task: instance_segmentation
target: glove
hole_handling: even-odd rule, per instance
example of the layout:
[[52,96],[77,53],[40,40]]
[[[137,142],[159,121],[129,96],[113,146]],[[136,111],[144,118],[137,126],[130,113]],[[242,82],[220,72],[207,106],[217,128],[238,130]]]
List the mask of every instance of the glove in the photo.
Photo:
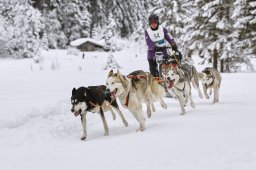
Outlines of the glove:
[[178,49],[176,43],[175,42],[171,44],[172,49],[175,51],[179,50]]

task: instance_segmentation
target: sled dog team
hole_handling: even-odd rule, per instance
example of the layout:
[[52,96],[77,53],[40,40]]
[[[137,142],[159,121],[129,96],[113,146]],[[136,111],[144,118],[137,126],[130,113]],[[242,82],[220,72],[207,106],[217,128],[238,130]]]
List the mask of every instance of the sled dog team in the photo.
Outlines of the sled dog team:
[[[149,119],[151,116],[152,112],[155,112],[154,102],[159,102],[162,108],[167,109],[167,106],[162,98],[165,96],[165,90],[151,74],[140,70],[135,71],[126,76],[121,74],[119,70],[115,73],[112,69],[108,75],[106,85],[83,87],[73,88],[72,92],[71,101],[72,106],[71,111],[76,116],[81,116],[81,121],[83,129],[83,134],[80,140],[86,140],[87,136],[86,125],[86,116],[87,112],[99,113],[102,120],[105,133],[103,135],[109,135],[109,131],[105,117],[104,112],[109,111],[112,113],[113,121],[116,117],[114,110],[118,113],[127,128],[128,124],[119,108],[116,98],[118,99],[123,107],[129,110],[138,122],[139,124],[137,131],[145,131],[145,123],[144,114],[141,106],[146,103],[146,112]],[[174,66],[170,64],[162,65],[162,70],[163,82],[164,82],[168,92],[179,102],[181,110],[181,114],[185,114],[185,107],[189,100],[189,102],[192,108],[196,107],[191,94],[191,84],[198,92],[200,98],[204,98],[199,87],[199,81],[201,81],[205,98],[209,99],[209,95],[213,92],[214,96],[213,103],[219,102],[219,90],[222,78],[219,72],[213,68],[209,67],[205,68],[201,73],[197,72],[194,66],[186,64],[179,66]]]

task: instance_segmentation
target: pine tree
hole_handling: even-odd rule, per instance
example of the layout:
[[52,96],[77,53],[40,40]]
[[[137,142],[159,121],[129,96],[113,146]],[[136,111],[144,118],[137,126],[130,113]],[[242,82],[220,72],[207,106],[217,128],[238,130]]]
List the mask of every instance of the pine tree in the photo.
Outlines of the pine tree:
[[110,53],[107,59],[105,66],[104,65],[103,70],[114,69],[120,69],[121,67],[120,66],[115,59],[113,55],[113,54]]
[[192,20],[191,21],[191,16],[193,13],[192,2],[188,0],[175,0],[171,1],[167,0],[157,1],[157,7],[153,8],[153,12],[159,15],[160,19],[161,22],[162,20],[162,25],[166,27],[175,40],[175,41],[178,45],[179,49],[183,54],[184,57],[189,55],[190,58],[192,53],[188,53],[191,51],[187,48],[186,44],[187,40],[185,36],[187,32],[185,30],[187,29],[186,26],[191,24]]
[[103,38],[105,41],[105,47],[104,47],[106,51],[111,51],[115,50],[115,42],[113,40],[114,35],[115,37],[116,24],[113,18],[112,19],[112,15],[111,13],[108,17],[107,21],[108,21],[106,25],[104,30],[103,31],[103,36],[104,34]]
[[31,58],[40,55],[40,44],[41,40],[39,34],[44,27],[43,20],[39,11],[35,9],[29,4],[27,0],[15,1],[7,1],[5,0],[0,2],[1,9],[3,7],[2,15],[5,19],[4,30],[8,33],[6,37],[7,41],[6,45],[8,49],[9,54],[13,57],[22,58]]
[[230,36],[232,32],[232,22],[230,19],[230,11],[232,10],[232,6],[233,0],[216,0],[210,1],[196,0],[192,7],[194,12],[191,16],[192,20],[191,20],[189,25],[185,26],[184,30],[187,34],[184,34],[182,38],[188,42],[184,42],[184,45],[189,47],[194,53],[196,52],[201,57],[208,61],[213,63],[213,65],[217,70],[217,63],[221,60],[219,59],[224,59],[230,57],[234,55],[234,50],[232,49],[233,45]]
[[57,9],[53,9],[53,10],[47,12],[46,11],[44,15],[45,21],[45,27],[44,32],[48,33],[47,34],[47,36],[49,47],[50,48],[54,48],[52,49],[59,48],[65,48],[68,40],[64,33],[62,29],[61,23],[58,19],[58,11]]
[[252,71],[254,69],[251,65],[250,63],[250,59],[256,57],[256,5],[256,1],[254,0],[235,0],[234,7],[233,16],[232,14],[232,19],[234,19],[234,26],[235,30],[233,34],[232,35],[233,40],[234,38],[234,42],[236,50],[240,50],[237,52],[239,52],[237,56],[239,57],[250,66]]
[[9,57],[7,50],[6,51],[7,47],[6,46],[8,39],[6,35],[9,35],[7,34],[6,34],[6,30],[4,28],[4,22],[5,24],[4,18],[0,16],[0,58],[5,57]]
[[60,4],[60,9],[61,9],[60,13],[61,15],[59,16],[62,21],[62,26],[63,30],[69,41],[73,41],[74,40],[83,37],[89,37],[90,35],[90,21],[91,23],[90,17],[91,17],[87,9],[87,8],[89,4],[85,1],[79,0],[74,1],[64,0],[64,2]]
[[145,21],[146,19],[147,12],[151,4],[149,0],[141,0],[143,1],[131,0],[129,1],[117,0],[101,1],[99,0],[90,0],[90,6],[89,11],[92,15],[92,19],[91,20],[92,22],[91,33],[94,28],[100,26],[102,28],[106,25],[108,20],[108,16],[111,15],[117,26],[115,31],[114,34],[121,37],[126,37],[130,35],[135,31],[136,31],[139,24],[140,23]]

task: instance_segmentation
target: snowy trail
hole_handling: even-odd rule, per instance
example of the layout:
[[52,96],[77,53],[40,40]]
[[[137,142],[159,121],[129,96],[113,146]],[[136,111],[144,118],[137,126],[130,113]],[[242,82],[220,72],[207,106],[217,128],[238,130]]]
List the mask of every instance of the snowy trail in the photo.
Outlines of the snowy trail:
[[[212,104],[212,96],[210,100],[199,99],[197,92],[193,89],[193,93],[196,109],[187,106],[187,115],[180,116],[180,108],[176,100],[165,98],[168,107],[166,111],[156,104],[156,111],[150,119],[146,118],[146,132],[135,132],[138,124],[130,113],[121,107],[129,126],[125,128],[118,114],[116,121],[112,120],[111,113],[107,112],[106,116],[110,133],[109,137],[103,136],[104,131],[100,117],[96,114],[88,114],[88,138],[85,142],[80,140],[82,129],[79,117],[74,117],[70,111],[70,97],[71,89],[84,83],[100,84],[106,74],[96,68],[94,76],[89,74],[85,71],[71,71],[29,73],[31,72],[20,73],[24,79],[23,89],[13,84],[8,84],[7,80],[16,80],[17,71],[10,72],[9,77],[0,77],[5,80],[2,85],[0,98],[19,96],[16,100],[0,100],[3,104],[0,116],[0,157],[1,169],[8,170],[33,170],[58,169],[67,170],[72,169],[115,170],[119,169],[130,170],[140,170],[145,169],[150,170],[161,169],[184,170],[210,170],[223,169],[238,170],[245,169],[251,170],[256,169],[256,137],[255,132],[256,124],[255,103],[256,89],[255,91],[256,73],[222,74],[223,82],[220,92],[220,103]],[[19,99],[32,89],[30,96]],[[137,58],[129,62],[134,63],[141,60]],[[38,99],[38,103],[32,103],[33,99]],[[130,68],[122,71],[125,73],[129,72]],[[25,106],[18,107],[18,102]],[[32,102],[31,108],[26,105]],[[11,109],[18,110],[15,114]],[[50,82],[42,85],[41,82]],[[38,95],[43,95],[39,100]],[[131,69],[136,65],[130,65]],[[85,80],[84,74],[88,75]]]

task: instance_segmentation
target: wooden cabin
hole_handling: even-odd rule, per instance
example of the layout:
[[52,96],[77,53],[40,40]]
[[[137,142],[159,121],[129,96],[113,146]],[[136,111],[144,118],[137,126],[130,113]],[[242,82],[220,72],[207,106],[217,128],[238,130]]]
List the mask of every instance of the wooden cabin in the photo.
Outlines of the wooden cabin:
[[104,45],[105,47],[104,43],[101,42],[90,38],[82,38],[75,40],[71,42],[70,41],[70,45],[77,48],[81,51],[97,51],[104,50]]

